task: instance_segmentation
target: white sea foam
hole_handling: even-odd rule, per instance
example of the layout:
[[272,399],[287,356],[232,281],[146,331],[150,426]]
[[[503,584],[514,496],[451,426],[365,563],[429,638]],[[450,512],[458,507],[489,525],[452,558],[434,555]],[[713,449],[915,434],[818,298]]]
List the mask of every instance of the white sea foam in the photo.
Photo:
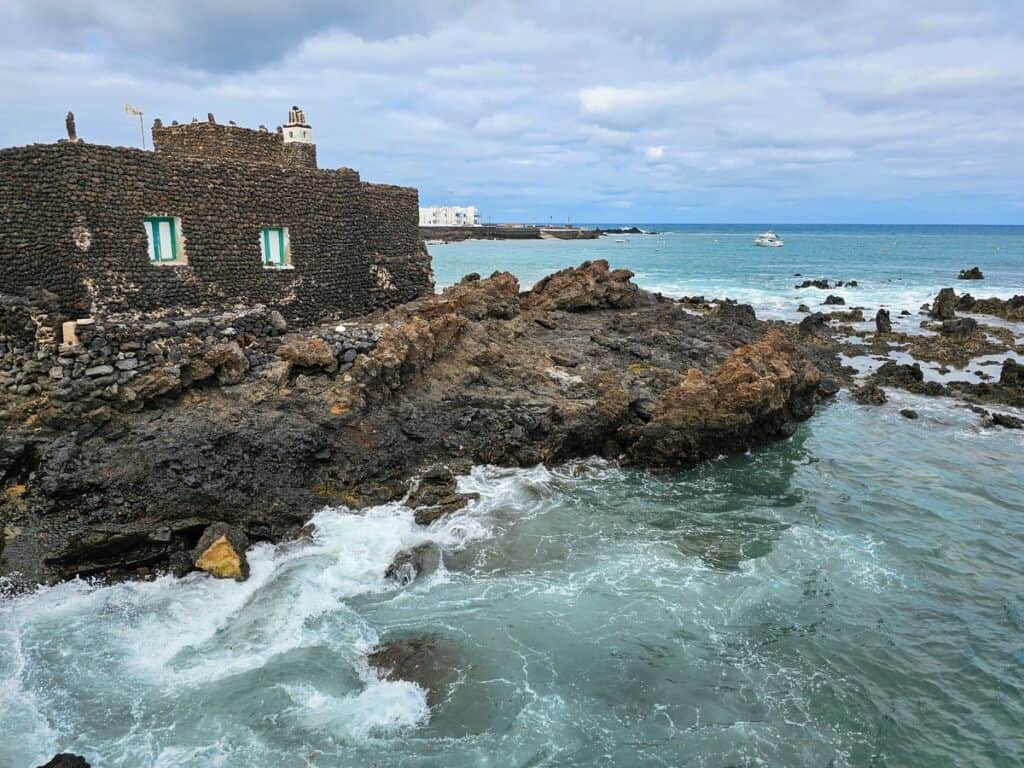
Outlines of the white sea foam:
[[334,738],[353,739],[364,739],[375,736],[382,736],[395,731],[416,726],[429,718],[429,711],[424,690],[414,683],[405,681],[390,681],[371,679],[364,689],[352,695],[341,697],[331,696],[310,685],[285,685],[286,692],[295,705],[294,709],[285,713],[285,717],[304,730],[316,731]]

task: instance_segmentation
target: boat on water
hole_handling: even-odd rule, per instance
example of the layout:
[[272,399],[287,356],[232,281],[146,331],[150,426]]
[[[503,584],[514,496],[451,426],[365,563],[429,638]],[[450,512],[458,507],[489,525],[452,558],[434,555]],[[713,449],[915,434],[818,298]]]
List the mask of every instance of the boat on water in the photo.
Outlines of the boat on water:
[[772,231],[769,230],[757,237],[754,241],[755,245],[763,247],[782,247],[784,244],[784,240]]

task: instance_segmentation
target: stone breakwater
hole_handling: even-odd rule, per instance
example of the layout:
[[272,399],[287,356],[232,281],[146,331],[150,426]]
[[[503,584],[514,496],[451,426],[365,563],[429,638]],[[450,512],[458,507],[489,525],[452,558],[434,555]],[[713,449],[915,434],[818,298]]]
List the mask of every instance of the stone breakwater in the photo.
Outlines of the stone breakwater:
[[[299,535],[311,514],[328,502],[358,507],[406,497],[423,525],[455,512],[467,502],[455,493],[452,475],[477,462],[524,467],[597,454],[635,466],[680,467],[789,436],[813,412],[816,399],[836,393],[842,376],[834,342],[786,324],[760,322],[750,307],[725,301],[706,303],[702,310],[638,289],[627,272],[598,261],[560,272],[524,294],[512,274],[472,275],[443,292],[337,326],[289,329],[262,307],[210,317],[167,317],[140,324],[109,317],[75,329],[77,344],[36,332],[33,351],[25,331],[13,369],[34,370],[0,398],[3,544],[0,571],[27,583],[82,576],[147,577],[166,569],[184,572],[207,553],[195,551],[204,531],[217,522],[253,541],[283,541]],[[7,304],[18,317],[26,319],[27,304]]]

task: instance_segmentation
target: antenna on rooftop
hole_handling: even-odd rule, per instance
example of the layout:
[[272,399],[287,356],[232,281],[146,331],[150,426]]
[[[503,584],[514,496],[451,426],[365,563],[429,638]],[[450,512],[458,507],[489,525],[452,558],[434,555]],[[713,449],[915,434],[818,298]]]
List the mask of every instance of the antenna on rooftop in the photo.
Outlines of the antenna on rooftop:
[[143,121],[143,112],[130,104],[126,103],[124,107],[125,114],[131,116],[137,116],[139,119],[141,140],[143,149],[146,149],[146,143],[144,126]]

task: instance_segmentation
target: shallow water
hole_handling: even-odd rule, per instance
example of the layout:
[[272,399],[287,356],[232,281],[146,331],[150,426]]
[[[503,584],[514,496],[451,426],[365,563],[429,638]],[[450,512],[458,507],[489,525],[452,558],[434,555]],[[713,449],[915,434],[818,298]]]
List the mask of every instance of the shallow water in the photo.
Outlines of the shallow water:
[[[460,482],[482,499],[426,530],[415,525],[410,511],[395,503],[357,514],[343,508],[320,511],[314,544],[278,549],[263,544],[251,552],[252,576],[244,585],[193,576],[97,588],[78,581],[0,602],[0,767],[36,766],[63,749],[85,754],[94,766],[235,767],[266,766],[1014,766],[1024,759],[1024,433],[980,427],[978,417],[948,401],[892,392],[886,407],[857,406],[844,396],[823,408],[789,440],[680,473],[648,474],[592,461],[551,469],[477,468]],[[456,670],[434,707],[415,683],[381,681],[364,663],[365,652],[383,638],[432,635]],[[442,570],[404,590],[384,581],[383,572],[396,551],[430,538],[445,551]],[[449,245],[480,254],[475,270],[486,273],[490,250],[510,243]],[[950,264],[934,266],[910,290],[931,293]],[[746,278],[735,278],[732,290],[693,289],[690,276],[681,276],[680,292],[737,295]],[[551,253],[545,241],[509,251],[517,263]],[[865,268],[819,274],[885,285]],[[774,263],[779,308],[789,299],[782,272],[809,271]],[[439,278],[459,269],[434,250]],[[956,268],[979,262],[987,275],[1000,269],[960,254]],[[1002,284],[1010,292],[1021,274],[1009,268]],[[915,422],[897,414],[907,406],[921,413]],[[989,281],[970,288],[988,296]]]

